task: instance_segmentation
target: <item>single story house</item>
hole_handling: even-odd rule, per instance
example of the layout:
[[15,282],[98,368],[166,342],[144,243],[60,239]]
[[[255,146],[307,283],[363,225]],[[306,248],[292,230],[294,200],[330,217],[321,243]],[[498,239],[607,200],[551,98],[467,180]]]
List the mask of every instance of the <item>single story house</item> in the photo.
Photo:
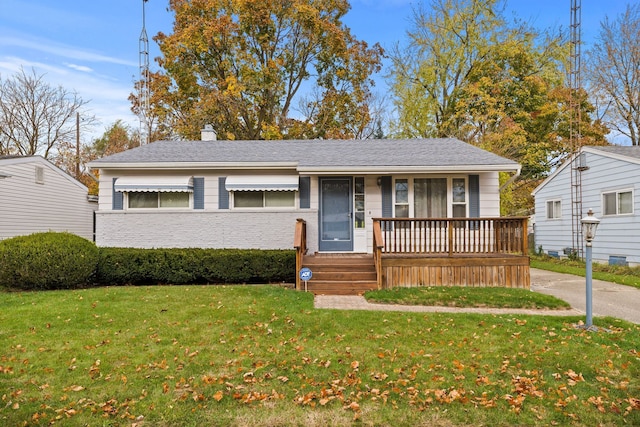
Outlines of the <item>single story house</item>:
[[0,240],[16,236],[48,231],[69,232],[80,236],[93,241],[93,213],[98,207],[97,200],[89,198],[87,187],[41,156],[0,156]]
[[[93,161],[89,166],[99,170],[99,208],[96,214],[96,241],[99,246],[119,246],[143,248],[181,247],[225,248],[292,249],[298,224],[304,224],[305,254],[374,254],[378,246],[374,231],[377,223],[381,231],[419,229],[424,231],[426,224],[415,226],[413,218],[498,218],[500,205],[499,172],[518,174],[520,167],[517,163],[455,139],[386,140],[184,141],[159,141]],[[403,248],[408,251],[428,251],[413,240]],[[403,218],[403,224],[379,223],[384,219]]]
[[[595,216],[601,220],[592,247],[594,261],[605,263],[619,264],[640,265],[640,199],[638,195],[640,191],[640,146],[585,146],[574,156],[567,160],[533,191],[535,199],[535,245],[546,253],[563,257],[573,246],[575,233],[581,232],[579,227],[574,227],[573,220],[572,202],[581,202],[583,210],[581,217],[586,216],[588,210],[592,209]],[[581,200],[572,200],[572,185],[578,187]],[[579,177],[572,178],[572,173],[578,173]]]

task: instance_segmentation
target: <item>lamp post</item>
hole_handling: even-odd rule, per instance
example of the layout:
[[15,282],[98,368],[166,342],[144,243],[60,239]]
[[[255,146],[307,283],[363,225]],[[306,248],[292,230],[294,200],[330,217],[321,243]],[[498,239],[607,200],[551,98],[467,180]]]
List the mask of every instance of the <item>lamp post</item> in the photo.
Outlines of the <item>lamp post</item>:
[[586,275],[585,273],[586,281],[586,328],[588,329],[592,327],[592,242],[595,237],[596,231],[599,224],[600,220],[594,216],[592,209],[589,209],[587,216],[581,219],[582,230],[586,243]]

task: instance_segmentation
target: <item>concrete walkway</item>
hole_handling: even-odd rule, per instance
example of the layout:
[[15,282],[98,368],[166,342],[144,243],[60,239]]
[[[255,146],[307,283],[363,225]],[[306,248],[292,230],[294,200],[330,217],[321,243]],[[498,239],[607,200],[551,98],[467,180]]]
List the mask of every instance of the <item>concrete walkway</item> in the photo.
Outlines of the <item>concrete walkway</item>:
[[[363,296],[317,295],[314,301],[315,308],[322,309],[365,310],[423,312],[453,313],[460,312],[487,314],[515,314],[569,316],[584,315],[586,310],[586,300],[585,281],[584,277],[557,273],[535,269],[531,269],[531,291],[552,295],[566,301],[573,307],[569,310],[496,309],[492,308],[461,308],[426,306],[416,306],[377,304],[368,303]],[[593,316],[611,316],[640,324],[640,289],[597,280],[593,280]]]

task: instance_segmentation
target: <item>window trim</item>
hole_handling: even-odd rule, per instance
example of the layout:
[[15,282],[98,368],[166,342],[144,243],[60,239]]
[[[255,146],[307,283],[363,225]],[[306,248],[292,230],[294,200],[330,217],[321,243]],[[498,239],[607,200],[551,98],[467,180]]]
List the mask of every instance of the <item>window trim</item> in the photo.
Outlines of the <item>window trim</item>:
[[[562,199],[550,199],[545,202],[546,213],[545,211],[545,216],[547,220],[561,220],[562,218]],[[552,213],[553,216],[549,216],[550,210],[549,212],[549,207],[550,203],[553,203],[552,207],[553,212]],[[555,216],[556,212],[556,203],[559,204],[558,215],[559,216]]]
[[[298,209],[299,203],[299,191],[284,190],[274,191],[261,190],[255,191],[250,191],[242,190],[240,191],[237,190],[233,191],[229,191],[229,207],[234,210],[270,210],[289,211]],[[246,193],[249,192],[262,193],[262,206],[248,207],[237,207],[235,204],[235,197],[236,193]],[[267,192],[276,193],[293,193],[293,204],[289,206],[266,206],[266,201],[265,196]]]
[[[154,211],[159,210],[163,211],[174,210],[189,210],[193,209],[194,203],[193,196],[193,192],[183,191],[178,192],[180,193],[188,193],[188,206],[182,207],[160,207],[160,194],[165,193],[169,193],[171,192],[155,191],[156,192],[150,191],[140,192],[132,191],[122,192],[123,196],[124,194],[123,206],[126,210],[139,211]],[[158,205],[155,207],[142,207],[138,208],[134,207],[130,207],[130,193],[155,193],[157,196]]]
[[[601,199],[602,215],[611,217],[614,216],[624,216],[633,215],[635,210],[634,207],[634,203],[635,197],[633,188],[623,188],[625,189],[620,189],[608,191],[602,191],[601,195]],[[631,193],[631,211],[629,212],[620,213],[620,194]],[[615,194],[616,208],[615,213],[607,213],[606,209],[605,196]]]
[[[445,178],[447,182],[447,198],[446,202],[447,212],[447,218],[453,218],[453,210],[454,205],[460,206],[464,205],[465,209],[465,218],[469,218],[470,201],[469,182],[469,175],[424,175],[408,176],[404,175],[398,176],[393,176],[392,181],[392,205],[393,211],[392,213],[394,218],[405,218],[396,216],[396,180],[407,180],[408,184],[408,218],[415,218],[414,190],[414,186],[415,179],[438,179]],[[453,179],[463,179],[465,188],[465,202],[453,202]]]

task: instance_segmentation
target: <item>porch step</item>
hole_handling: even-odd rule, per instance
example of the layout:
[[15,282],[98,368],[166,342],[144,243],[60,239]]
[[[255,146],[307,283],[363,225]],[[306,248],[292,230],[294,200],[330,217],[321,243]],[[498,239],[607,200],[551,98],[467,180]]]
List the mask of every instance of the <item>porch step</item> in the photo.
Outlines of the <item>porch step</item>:
[[[332,255],[323,254],[319,255],[304,256],[303,266],[311,269],[313,274],[307,285],[307,290],[315,294],[338,295],[354,295],[361,294],[368,290],[377,289],[377,280],[374,262],[372,255]],[[304,288],[304,282],[300,285]]]

